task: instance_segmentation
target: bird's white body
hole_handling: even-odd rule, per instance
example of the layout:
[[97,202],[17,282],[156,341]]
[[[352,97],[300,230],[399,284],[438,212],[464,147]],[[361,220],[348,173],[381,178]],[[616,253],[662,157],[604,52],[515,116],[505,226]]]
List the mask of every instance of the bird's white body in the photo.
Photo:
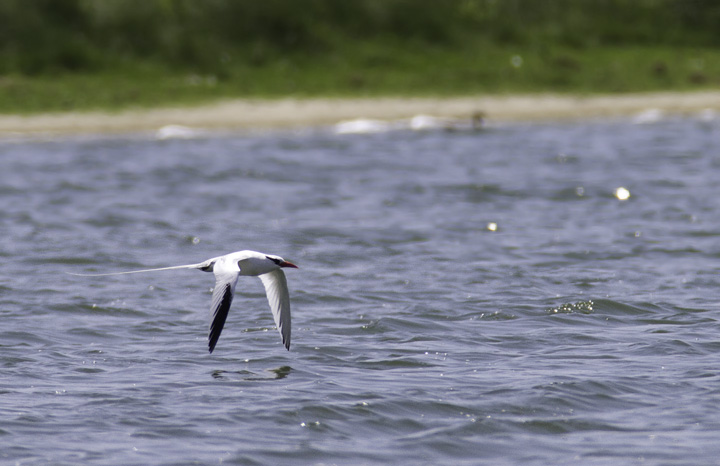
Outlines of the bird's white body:
[[271,256],[253,251],[240,251],[217,258],[215,265],[215,271],[220,266],[224,272],[239,271],[239,275],[246,276],[257,276],[272,272],[278,269],[278,265],[271,260],[268,260],[268,257],[274,257],[282,261],[282,258],[275,256]]
[[289,350],[291,333],[291,320],[289,294],[286,280],[282,268],[296,268],[298,267],[278,256],[265,254],[256,251],[244,250],[209,259],[201,263],[160,268],[101,274],[71,274],[85,276],[105,276],[179,269],[198,269],[208,272],[213,272],[216,282],[213,292],[211,308],[212,315],[209,336],[209,352],[213,351],[221,333],[232,301],[239,276],[258,276],[263,283],[274,319],[282,338],[284,346]]

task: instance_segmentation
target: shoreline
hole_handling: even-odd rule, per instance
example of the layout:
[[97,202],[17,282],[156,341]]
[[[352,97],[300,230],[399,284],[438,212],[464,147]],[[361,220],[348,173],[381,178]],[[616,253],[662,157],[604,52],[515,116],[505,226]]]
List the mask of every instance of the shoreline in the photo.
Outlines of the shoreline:
[[490,122],[536,121],[626,117],[651,111],[664,115],[687,115],[707,111],[720,112],[720,91],[668,92],[588,96],[559,95],[555,94],[451,97],[447,98],[397,98],[391,97],[371,98],[245,99],[235,99],[194,107],[135,109],[112,112],[95,111],[39,114],[35,115],[0,115],[0,137],[27,136],[38,134],[130,133],[152,131],[171,125],[208,130],[237,130],[299,128],[332,125],[342,121],[357,119],[398,120],[420,115],[430,115],[434,117],[469,119],[475,114],[481,114]]

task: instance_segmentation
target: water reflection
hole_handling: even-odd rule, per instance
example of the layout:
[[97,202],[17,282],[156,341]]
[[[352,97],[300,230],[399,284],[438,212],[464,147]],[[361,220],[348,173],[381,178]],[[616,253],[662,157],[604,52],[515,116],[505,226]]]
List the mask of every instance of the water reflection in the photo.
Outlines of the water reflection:
[[240,379],[249,381],[278,380],[286,378],[293,370],[290,366],[283,366],[273,369],[268,369],[265,371],[274,374],[265,376],[247,370],[235,371],[216,370],[211,373],[211,376],[216,379],[225,380],[234,379],[238,375]]

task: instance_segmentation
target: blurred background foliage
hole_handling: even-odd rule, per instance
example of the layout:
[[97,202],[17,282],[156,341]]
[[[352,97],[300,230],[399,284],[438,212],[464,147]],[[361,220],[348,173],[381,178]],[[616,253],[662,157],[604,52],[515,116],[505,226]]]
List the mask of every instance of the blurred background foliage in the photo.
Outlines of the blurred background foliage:
[[287,56],[327,54],[342,54],[345,46],[358,42],[386,42],[414,47],[455,48],[481,47],[485,44],[536,47],[553,44],[580,49],[599,46],[622,45],[720,46],[720,2],[710,0],[264,0],[0,0],[0,72],[29,74],[69,71],[91,71],[113,66],[126,60],[149,59],[171,66],[221,74],[235,62],[258,65]]
[[[0,80],[18,85],[25,77],[43,79],[69,75],[86,76],[188,75],[185,83],[220,88],[224,82],[239,81],[221,92],[276,95],[286,93],[305,94],[359,92],[431,92],[448,93],[539,90],[621,91],[720,84],[720,69],[712,68],[720,42],[720,0],[227,0],[0,0]],[[633,82],[622,74],[636,73],[636,65],[646,81]],[[288,73],[296,75],[293,79],[274,77]],[[522,75],[511,70],[525,67]]]

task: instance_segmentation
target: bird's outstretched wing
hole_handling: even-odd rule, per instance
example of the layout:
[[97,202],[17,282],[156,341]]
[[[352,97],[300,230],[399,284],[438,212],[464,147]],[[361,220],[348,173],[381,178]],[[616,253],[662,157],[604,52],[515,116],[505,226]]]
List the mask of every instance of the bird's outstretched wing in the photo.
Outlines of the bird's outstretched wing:
[[265,288],[268,301],[276,324],[281,335],[284,346],[289,350],[291,338],[291,322],[290,301],[286,278],[281,268],[259,276]]
[[211,306],[212,318],[209,331],[208,342],[209,352],[212,353],[216,345],[222,331],[234,296],[235,288],[239,274],[239,272],[215,272],[216,283],[213,293]]
[[84,274],[65,272],[66,274],[76,276],[84,276],[91,277],[106,276],[130,274],[150,272],[180,269],[200,269],[204,271],[212,271],[213,264],[215,263],[216,257],[203,262],[195,264],[183,265],[167,267],[147,269],[120,272],[93,274]]

